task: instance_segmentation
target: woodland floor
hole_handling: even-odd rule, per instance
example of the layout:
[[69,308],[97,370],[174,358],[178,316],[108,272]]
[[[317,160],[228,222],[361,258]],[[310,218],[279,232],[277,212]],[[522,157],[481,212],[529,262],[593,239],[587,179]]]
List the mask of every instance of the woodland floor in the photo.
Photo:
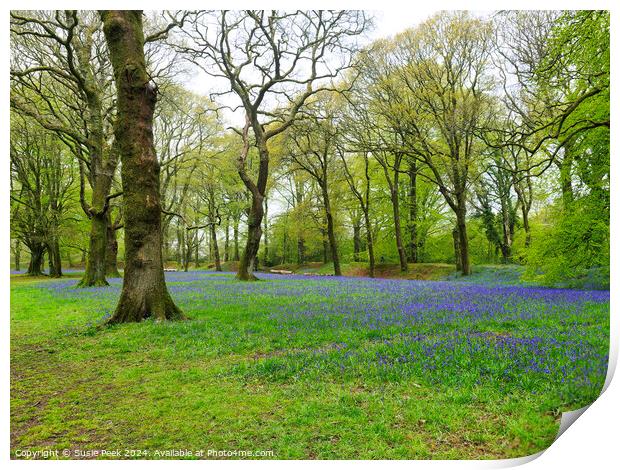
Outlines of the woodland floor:
[[23,451],[50,450],[69,451],[69,458],[103,457],[87,451],[120,451],[120,458],[166,458],[173,449],[189,450],[199,458],[356,459],[478,459],[521,457],[547,448],[556,437],[561,411],[579,408],[596,400],[606,376],[609,341],[609,291],[583,291],[508,285],[513,277],[481,273],[470,282],[398,280],[259,274],[263,282],[240,283],[232,273],[195,272],[166,274],[172,295],[191,320],[173,323],[146,322],[109,327],[100,325],[114,309],[122,280],[113,279],[109,288],[77,289],[79,272],[59,280],[14,275],[11,279],[11,455],[23,459]]

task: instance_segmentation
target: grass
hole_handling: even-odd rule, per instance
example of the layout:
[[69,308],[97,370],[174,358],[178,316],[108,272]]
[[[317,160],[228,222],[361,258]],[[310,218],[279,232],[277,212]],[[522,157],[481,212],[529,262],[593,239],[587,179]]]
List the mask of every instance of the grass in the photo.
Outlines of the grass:
[[119,450],[123,458],[162,458],[156,451],[174,450],[210,451],[270,451],[269,458],[452,459],[505,458],[531,454],[547,448],[556,436],[561,410],[580,408],[597,398],[606,374],[609,334],[609,293],[484,285],[468,283],[325,278],[260,274],[264,282],[240,284],[231,273],[190,272],[167,275],[172,295],[191,320],[177,323],[152,322],[108,327],[98,326],[114,307],[119,293],[120,279],[107,288],[75,289],[77,279],[47,280],[13,276],[11,290],[11,451],[70,450],[70,457],[90,458],[94,455],[78,453],[96,449]]

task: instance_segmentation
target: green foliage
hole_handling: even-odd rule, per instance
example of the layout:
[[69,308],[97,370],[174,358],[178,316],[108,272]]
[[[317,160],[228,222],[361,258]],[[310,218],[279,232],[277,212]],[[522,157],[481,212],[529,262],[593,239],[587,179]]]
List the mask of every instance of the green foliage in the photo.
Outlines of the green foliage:
[[610,232],[609,219],[602,217],[605,211],[600,209],[609,202],[598,200],[593,194],[574,201],[569,210],[563,210],[557,207],[553,211],[551,217],[535,236],[531,248],[524,254],[527,267],[525,278],[550,285],[559,284],[583,287],[609,288],[610,261]]

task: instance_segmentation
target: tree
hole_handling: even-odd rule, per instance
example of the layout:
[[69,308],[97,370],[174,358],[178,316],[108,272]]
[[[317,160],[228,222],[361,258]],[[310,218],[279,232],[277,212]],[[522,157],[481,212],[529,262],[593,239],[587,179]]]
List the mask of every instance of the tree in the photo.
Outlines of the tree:
[[364,166],[363,168],[364,182],[362,188],[358,188],[356,175],[350,167],[353,166],[347,160],[346,153],[341,145],[339,146],[338,151],[342,161],[345,177],[351,191],[359,203],[360,208],[363,214],[369,262],[369,277],[375,277],[375,262],[374,247],[370,217],[370,198],[371,178],[369,172],[369,158],[367,153],[357,154],[362,157]]
[[117,114],[114,132],[120,150],[122,166],[123,206],[125,221],[125,272],[120,299],[115,311],[109,322],[116,323],[139,321],[152,316],[157,320],[173,320],[186,318],[174,303],[166,286],[163,269],[162,248],[160,186],[160,170],[153,142],[153,117],[157,96],[157,88],[150,80],[146,67],[144,52],[144,37],[141,11],[125,11],[103,10],[100,15],[114,73],[117,96]]
[[335,234],[334,217],[330,195],[330,180],[337,171],[336,166],[338,159],[336,151],[336,117],[333,109],[334,103],[330,103],[326,96],[317,96],[317,98],[307,110],[308,118],[298,122],[289,128],[286,134],[288,157],[300,169],[308,173],[316,182],[320,189],[322,204],[326,221],[327,234],[335,276],[341,276],[340,258]]
[[395,85],[387,85],[386,93],[395,98],[395,116],[400,119],[401,136],[408,153],[418,159],[428,167],[432,179],[456,216],[456,230],[462,275],[471,274],[471,268],[466,224],[467,216],[467,202],[470,182],[479,157],[481,142],[476,132],[490,119],[491,100],[489,94],[493,83],[487,71],[490,58],[491,37],[492,29],[490,23],[463,12],[451,14],[441,13],[427,21],[415,30],[410,30],[396,37],[397,45],[395,52],[396,63],[392,72],[399,78]]
[[47,251],[49,262],[49,276],[54,277],[62,276],[60,249],[61,232],[71,206],[74,187],[74,169],[63,152],[62,144],[54,134],[42,129],[30,119],[13,115],[11,121],[11,143],[10,150],[11,172],[11,201],[12,207],[11,228],[14,236],[29,249],[31,256],[27,275],[42,275],[42,257]]
[[[225,80],[229,88],[224,94],[233,93],[245,115],[245,125],[237,131],[245,143],[237,160],[239,175],[251,196],[251,204],[248,216],[248,237],[237,275],[239,280],[256,280],[253,272],[261,238],[265,194],[269,170],[269,140],[287,129],[298,119],[308,99],[320,90],[335,90],[328,81],[338,76],[341,70],[348,67],[352,49],[349,39],[361,33],[366,23],[363,13],[355,11],[303,11],[289,12],[248,10],[235,12],[199,13],[193,18],[191,32],[187,32],[192,44],[180,47],[189,59],[208,74]],[[254,179],[248,167],[248,153],[251,138],[259,156],[258,168]]]
[[385,96],[382,87],[393,78],[389,63],[385,59],[385,54],[392,48],[387,44],[379,40],[371,50],[364,52],[359,68],[361,77],[354,85],[348,100],[352,116],[348,117],[346,134],[350,145],[356,152],[369,153],[379,164],[386,182],[391,204],[395,243],[398,255],[401,273],[408,272],[407,257],[402,234],[400,201],[401,193],[400,177],[404,172],[402,168],[406,155],[403,149],[402,140],[393,124],[392,110],[387,110],[386,101],[390,98]]
[[92,191],[90,205],[86,202],[83,191],[81,195],[82,208],[91,220],[90,244],[86,270],[80,286],[95,286],[108,285],[105,276],[105,263],[108,212],[113,177],[118,161],[118,154],[109,143],[112,91],[108,85],[110,77],[109,65],[99,31],[100,22],[95,12],[79,13],[73,10],[50,12],[11,12],[11,26],[14,48],[11,72],[12,85],[11,106],[19,112],[32,118],[46,129],[56,133],[81,163],[80,172],[86,172]]

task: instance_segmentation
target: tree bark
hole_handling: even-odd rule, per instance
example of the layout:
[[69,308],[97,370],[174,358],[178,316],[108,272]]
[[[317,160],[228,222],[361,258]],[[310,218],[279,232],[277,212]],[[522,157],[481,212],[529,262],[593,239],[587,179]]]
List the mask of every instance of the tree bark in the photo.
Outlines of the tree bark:
[[185,318],[182,312],[174,303],[167,289],[163,270],[161,220],[160,183],[160,169],[153,143],[153,115],[157,97],[157,89],[149,81],[143,48],[144,40],[141,11],[104,10],[101,14],[104,32],[114,72],[117,94],[117,120],[115,126],[115,135],[119,146],[122,163],[122,178],[125,225],[125,272],[120,300],[109,323],[138,322],[151,316],[158,320],[172,320]]
[[329,241],[328,240],[327,236],[327,232],[325,229],[321,230],[322,240],[322,244],[323,250],[322,248],[323,258],[323,263],[326,264],[330,261]]
[[462,259],[461,255],[459,235],[459,231],[457,227],[455,227],[452,232],[454,248],[455,258],[455,265],[457,271],[462,271]]
[[89,241],[89,248],[86,260],[86,266],[84,275],[78,285],[80,287],[96,287],[109,285],[105,277],[106,266],[105,259],[107,244],[107,219],[105,214],[100,214],[96,213],[91,216],[91,229]]
[[105,271],[105,275],[109,277],[117,278],[121,277],[117,267],[118,245],[116,234],[116,230],[112,222],[109,212],[107,213],[107,233],[105,263],[106,267]]
[[37,244],[28,247],[30,251],[30,260],[28,269],[26,274],[30,276],[42,276],[43,274],[42,268],[43,262],[43,258],[45,250],[45,246],[42,244],[37,243]]
[[353,224],[353,259],[356,263],[360,261],[360,247],[361,243],[360,238],[360,232],[361,228],[359,223],[357,222]]
[[[325,213],[327,224],[327,232],[331,256],[334,267],[334,275],[338,277],[342,275],[335,233],[333,218],[327,185],[323,184],[321,188],[322,191]],[[324,181],[326,182],[326,177]]]
[[222,270],[219,250],[217,240],[216,228],[213,222],[210,226],[211,237],[211,241],[213,249],[215,264],[216,271],[221,272]]
[[466,212],[464,200],[459,202],[458,210],[456,214],[457,218],[457,226],[459,243],[461,271],[464,276],[471,274],[471,269],[469,257],[469,251],[466,224]]
[[15,269],[16,271],[20,271],[21,251],[21,244],[19,240],[15,240],[14,249],[14,257]]
[[[244,145],[242,153],[238,161],[238,173],[251,196],[251,204],[248,215],[248,234],[243,255],[240,261],[236,278],[243,281],[254,281],[259,279],[253,273],[258,263],[258,254],[262,232],[262,224],[264,213],[263,204],[265,199],[269,166],[269,153],[263,127],[258,122],[257,116],[253,112],[251,116],[246,114],[246,124],[243,135]],[[258,176],[255,184],[246,171],[245,165],[249,149],[249,140],[248,135],[250,124],[253,129],[259,155]]]
[[375,265],[374,246],[372,234],[372,229],[369,215],[368,206],[365,207],[364,214],[366,236],[369,258],[369,277],[374,278],[375,276]]
[[402,239],[402,232],[400,218],[398,187],[398,177],[396,173],[394,180],[394,184],[390,191],[392,204],[394,224],[395,234],[395,238],[399,257],[400,271],[405,274],[408,270],[407,259]]
[[409,176],[409,230],[410,234],[408,256],[408,261],[412,263],[418,263],[418,245],[417,222],[418,213],[417,196],[417,165],[414,159],[409,164],[408,172]]
[[264,242],[263,265],[266,266],[268,265],[269,255],[268,229],[268,199],[266,196],[264,199],[264,223],[263,238]]
[[393,168],[393,180],[390,176],[389,171],[389,166],[386,160],[378,156],[374,156],[382,166],[386,180],[388,184],[390,192],[390,197],[392,204],[394,225],[395,237],[399,259],[400,269],[401,273],[406,273],[408,270],[407,259],[402,239],[402,232],[400,219],[399,196],[399,179],[400,167],[402,159],[402,155],[397,155],[394,162]]
[[523,226],[525,233],[525,247],[529,247],[531,244],[531,231],[529,223],[529,216],[527,208],[522,205],[522,212]]
[[225,231],[224,256],[223,258],[224,262],[230,261],[229,260],[230,242],[229,237],[230,221],[230,217],[228,214],[226,218]]
[[48,245],[47,249],[49,256],[48,255],[49,271],[49,276],[54,278],[58,278],[62,277],[62,266],[59,243],[57,236],[53,238]]
[[563,205],[565,209],[570,206],[574,200],[574,196],[572,184],[572,169],[574,157],[573,151],[574,143],[573,139],[569,139],[564,145],[564,157],[560,160],[556,160],[556,163],[559,168],[560,174],[560,181]]
[[253,274],[262,235],[262,229],[261,227],[263,215],[263,197],[258,191],[252,194],[252,201],[248,217],[248,234],[245,248],[239,264],[238,272],[236,277],[240,280],[247,281],[258,280],[258,278]]
[[239,244],[239,217],[235,217],[234,219],[233,230],[234,252],[233,257],[233,261],[239,261],[240,259]]

